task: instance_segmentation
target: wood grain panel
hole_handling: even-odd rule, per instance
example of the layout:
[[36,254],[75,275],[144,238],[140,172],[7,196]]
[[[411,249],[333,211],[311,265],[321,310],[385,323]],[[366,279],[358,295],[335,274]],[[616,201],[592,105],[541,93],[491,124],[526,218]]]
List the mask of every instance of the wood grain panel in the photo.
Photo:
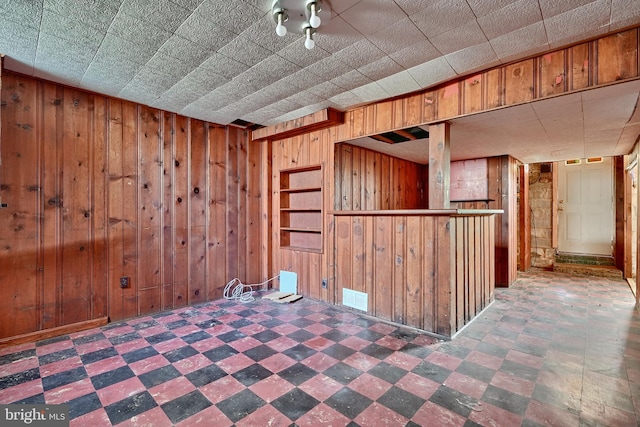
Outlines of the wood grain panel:
[[[0,224],[12,234],[0,236],[0,286],[11,296],[0,303],[0,338],[20,335],[82,323],[107,316],[114,321],[222,296],[229,267],[242,280],[252,271],[263,281],[261,267],[245,263],[257,242],[247,245],[247,218],[261,220],[263,195],[258,188],[252,198],[248,194],[250,152],[246,132],[211,125],[154,109],[10,73],[2,72],[2,166],[0,173],[2,200],[10,205]],[[253,161],[258,166],[264,157],[261,148]],[[120,288],[120,278],[129,278],[129,287]],[[190,297],[189,286],[200,289],[200,294]],[[317,273],[309,269],[308,281],[317,280]],[[262,178],[253,170],[253,180]],[[217,131],[207,133],[210,126]]]
[[637,31],[625,31],[598,40],[596,46],[598,54],[597,73],[597,84],[604,84],[627,79],[638,75],[638,35]]

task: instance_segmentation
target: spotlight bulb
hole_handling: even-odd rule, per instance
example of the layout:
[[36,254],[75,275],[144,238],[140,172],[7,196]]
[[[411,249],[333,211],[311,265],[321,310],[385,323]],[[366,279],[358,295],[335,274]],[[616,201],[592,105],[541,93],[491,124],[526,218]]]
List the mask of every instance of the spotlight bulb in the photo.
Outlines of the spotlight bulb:
[[310,50],[314,49],[315,45],[315,42],[312,37],[310,33],[308,33],[304,45],[306,49]]
[[278,22],[276,28],[276,34],[281,37],[285,36],[287,34],[287,30],[285,26],[283,24],[283,14],[281,11],[278,15]]
[[320,18],[317,14],[317,6],[315,2],[310,5],[311,15],[309,19],[309,24],[310,24],[312,28],[318,28],[321,24],[321,20]]

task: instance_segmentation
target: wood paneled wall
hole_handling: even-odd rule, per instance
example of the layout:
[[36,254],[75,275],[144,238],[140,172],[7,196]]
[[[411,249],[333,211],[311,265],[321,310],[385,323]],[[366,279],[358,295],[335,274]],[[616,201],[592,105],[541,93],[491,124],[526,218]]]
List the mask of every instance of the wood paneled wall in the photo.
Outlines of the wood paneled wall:
[[493,297],[494,281],[493,261],[494,257],[493,245],[494,241],[493,216],[438,216],[426,214],[363,213],[348,212],[335,215],[335,230],[336,304],[342,304],[343,287],[368,294],[368,314],[383,319],[429,331],[450,337],[489,304]]
[[[337,141],[347,141],[352,139],[413,126],[442,122],[450,119],[475,113],[510,106],[632,79],[640,77],[639,66],[640,36],[638,27],[514,63],[493,68],[465,78],[449,82],[427,90],[346,111],[344,124],[336,127]],[[278,129],[290,129],[286,123],[259,132],[276,134]]]
[[428,166],[393,157],[357,146],[342,143],[336,145],[335,150],[335,210],[378,210],[401,209],[426,209],[427,193],[427,180]]
[[334,145],[330,133],[325,130],[314,132],[297,137],[280,140],[272,143],[271,150],[272,171],[271,175],[272,195],[271,221],[272,225],[270,241],[271,245],[272,266],[270,275],[275,276],[282,270],[297,272],[298,282],[298,293],[317,299],[332,302],[334,297],[331,286],[322,289],[322,279],[332,280],[326,254],[331,251],[328,240],[329,229],[333,226],[331,215],[324,215],[323,222],[322,245],[323,251],[306,251],[280,247],[280,193],[280,170],[315,165],[322,165],[322,212],[328,212],[327,207],[333,206],[334,152]]
[[[239,128],[219,126],[127,102],[5,72],[2,76],[2,166],[0,176],[2,201],[9,207],[0,211],[0,328],[1,338],[107,316],[115,320],[219,298],[227,282],[235,277],[248,282],[261,280],[265,270],[258,255],[263,223],[260,213],[262,176],[268,168],[262,144],[248,145],[248,134]],[[129,288],[120,288],[120,277],[129,277]]]

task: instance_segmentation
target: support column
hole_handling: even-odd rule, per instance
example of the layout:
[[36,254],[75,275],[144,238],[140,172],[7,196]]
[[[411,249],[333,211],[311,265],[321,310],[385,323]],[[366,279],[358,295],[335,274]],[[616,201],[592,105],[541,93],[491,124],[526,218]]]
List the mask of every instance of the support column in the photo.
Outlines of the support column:
[[429,126],[429,160],[428,183],[429,187],[428,198],[428,209],[450,209],[450,131],[448,123],[444,122]]
[[520,178],[520,190],[519,201],[520,205],[519,210],[519,263],[520,271],[527,271],[531,266],[531,218],[529,198],[529,164],[523,164],[519,166]]

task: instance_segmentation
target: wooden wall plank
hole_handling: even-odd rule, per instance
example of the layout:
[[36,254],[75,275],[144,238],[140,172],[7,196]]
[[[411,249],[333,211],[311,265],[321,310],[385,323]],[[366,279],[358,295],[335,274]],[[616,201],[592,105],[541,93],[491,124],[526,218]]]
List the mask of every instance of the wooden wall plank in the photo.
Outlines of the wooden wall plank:
[[[230,151],[226,126],[209,138],[203,134],[208,124],[200,122],[192,137],[188,118],[11,73],[3,73],[2,159],[12,159],[9,168],[6,161],[0,171],[2,198],[15,214],[0,218],[0,225],[13,231],[10,242],[0,237],[0,286],[11,296],[1,308],[13,321],[0,320],[0,338],[90,321],[107,316],[115,320],[188,304],[188,284],[207,284],[226,279],[227,259],[234,259],[234,273],[260,272],[261,267],[240,266],[256,246],[247,243],[247,231],[250,217],[261,223],[262,192],[257,191],[254,198],[248,195],[249,154],[246,131],[233,132],[233,168],[227,168],[227,155]],[[211,195],[220,211],[222,234],[215,257],[207,258],[208,230],[216,230],[214,207],[206,214]],[[198,260],[215,258],[221,259],[223,269],[201,269]],[[303,265],[307,282],[320,281],[314,269]],[[223,157],[210,165],[209,141]],[[227,223],[234,224],[234,236],[226,237]],[[221,169],[222,178],[206,175],[217,168]],[[120,288],[120,277],[129,278],[128,288]],[[204,289],[201,301],[217,293]],[[196,198],[191,184],[204,188]],[[253,172],[252,178],[264,183],[259,173]],[[308,257],[309,265],[318,266]],[[260,165],[260,155],[253,161]]]
[[530,101],[534,99],[534,84],[535,80],[534,71],[534,60],[531,59],[508,65],[504,68],[505,90],[505,104],[510,105],[522,103]]
[[638,29],[632,29],[627,31],[622,32],[598,39],[596,45],[598,54],[597,71],[597,84],[605,84],[634,77],[638,75]]
[[464,88],[463,95],[464,96],[462,114],[470,114],[482,110],[483,106],[483,74],[476,74],[478,75],[471,76],[463,81]]
[[394,234],[392,242],[393,242],[391,254],[392,254],[393,270],[393,279],[391,289],[391,300],[393,305],[392,318],[394,322],[401,324],[406,324],[407,312],[406,278],[406,268],[407,248],[406,217],[393,217],[392,225]]
[[538,97],[545,97],[563,93],[567,91],[568,87],[566,64],[566,50],[561,50],[544,55],[538,59],[539,76],[538,89]]

